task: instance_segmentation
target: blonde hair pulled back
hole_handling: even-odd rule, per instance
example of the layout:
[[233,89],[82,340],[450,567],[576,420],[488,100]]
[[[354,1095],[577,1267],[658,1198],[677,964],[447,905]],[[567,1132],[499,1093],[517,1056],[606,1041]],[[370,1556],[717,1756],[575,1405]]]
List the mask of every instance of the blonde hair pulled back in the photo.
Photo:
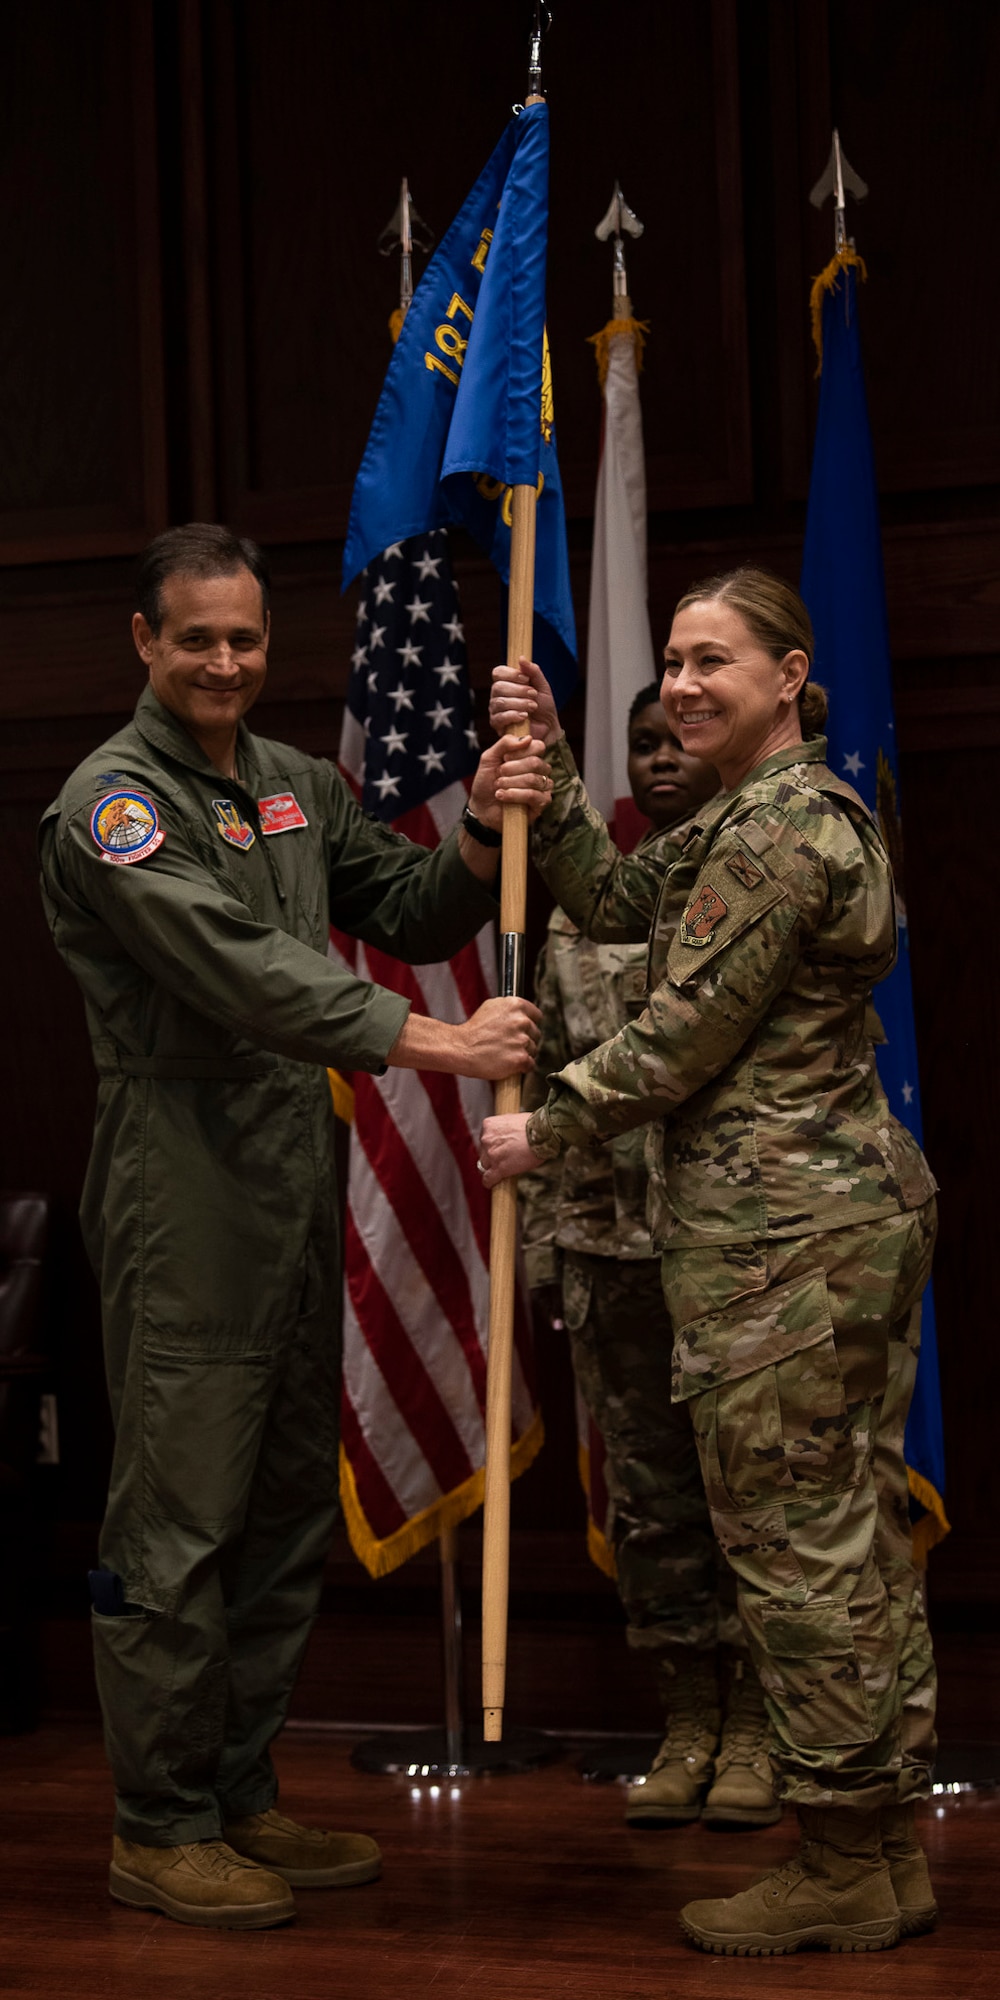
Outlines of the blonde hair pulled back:
[[[814,633],[807,608],[797,591],[778,576],[756,565],[743,565],[692,584],[677,603],[674,614],[697,602],[720,601],[738,612],[756,642],[778,662],[790,651],[804,651],[811,668],[815,649]],[[828,716],[827,692],[817,683],[807,678],[797,698],[800,721],[804,739],[821,732]]]

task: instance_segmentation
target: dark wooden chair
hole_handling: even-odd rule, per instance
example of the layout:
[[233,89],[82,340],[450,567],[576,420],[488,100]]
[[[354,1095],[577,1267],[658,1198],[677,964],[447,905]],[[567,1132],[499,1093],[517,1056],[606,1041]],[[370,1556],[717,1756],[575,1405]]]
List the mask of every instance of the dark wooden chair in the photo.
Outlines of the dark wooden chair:
[[0,1732],[31,1727],[37,1715],[37,1692],[34,1576],[40,1524],[37,1518],[36,1471],[40,1448],[41,1401],[52,1367],[47,1354],[43,1291],[50,1216],[49,1198],[37,1193],[0,1194]]

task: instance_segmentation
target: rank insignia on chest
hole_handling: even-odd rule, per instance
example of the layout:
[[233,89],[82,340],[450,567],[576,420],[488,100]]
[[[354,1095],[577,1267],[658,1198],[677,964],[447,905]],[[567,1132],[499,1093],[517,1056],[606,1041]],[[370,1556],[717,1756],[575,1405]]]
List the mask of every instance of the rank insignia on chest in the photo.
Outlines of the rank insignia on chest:
[[156,809],[151,799],[139,793],[120,791],[104,795],[94,808],[91,819],[92,836],[105,861],[125,865],[141,861],[156,851],[163,843],[165,836],[159,825]]
[[307,827],[308,821],[301,807],[291,792],[285,792],[258,799],[262,835],[269,836]]
[[680,943],[695,948],[703,948],[711,943],[718,923],[728,914],[728,905],[713,887],[706,882],[697,892],[685,911],[679,927]]
[[741,850],[737,850],[728,857],[725,864],[730,873],[748,890],[755,889],[764,879],[763,873]]
[[216,829],[222,838],[230,844],[244,850],[248,849],[254,844],[255,836],[254,830],[242,817],[237,806],[232,801],[224,799],[216,799],[211,802],[217,814]]

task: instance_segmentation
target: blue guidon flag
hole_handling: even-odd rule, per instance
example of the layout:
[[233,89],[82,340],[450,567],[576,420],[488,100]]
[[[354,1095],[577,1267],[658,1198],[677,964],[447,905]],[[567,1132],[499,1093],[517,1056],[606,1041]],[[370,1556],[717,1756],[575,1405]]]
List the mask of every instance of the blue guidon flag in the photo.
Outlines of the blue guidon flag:
[[344,588],[389,546],[452,522],[462,524],[490,557],[505,585],[509,578],[512,486],[526,483],[537,487],[534,650],[562,704],[576,680],[576,646],[563,503],[556,448],[551,375],[545,326],[545,272],[547,233],[548,109],[537,103],[513,119],[420,281],[394,351],[354,489],[343,567]]
[[[878,820],[894,872],[899,922],[899,955],[894,969],[874,996],[887,1039],[877,1050],[878,1069],[892,1113],[923,1141],[904,881],[898,766],[877,491],[859,337],[855,253],[848,252],[823,273],[822,374],[800,588],[815,630],[815,678],[829,690],[828,758],[832,770],[853,785]],[[904,1446],[915,1510],[914,1549],[919,1558],[949,1530],[944,1508],[944,1452],[933,1293],[929,1285],[923,1301],[921,1354]]]

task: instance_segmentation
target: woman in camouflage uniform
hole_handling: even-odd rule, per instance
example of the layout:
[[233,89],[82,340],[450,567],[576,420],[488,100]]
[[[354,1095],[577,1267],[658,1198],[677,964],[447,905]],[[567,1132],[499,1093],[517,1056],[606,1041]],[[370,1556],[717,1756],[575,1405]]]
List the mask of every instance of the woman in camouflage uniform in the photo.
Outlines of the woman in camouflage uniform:
[[910,1563],[902,1439],[935,1228],[934,1182],[914,1140],[889,1114],[871,1046],[871,986],[890,970],[897,948],[891,869],[877,828],[858,796],[825,767],[823,738],[803,740],[802,701],[813,649],[808,614],[794,591],[765,572],[746,568],[697,586],[678,604],[666,653],[663,706],[685,749],[717,765],[725,790],[698,815],[655,900],[585,799],[542,676],[526,662],[518,678],[498,668],[494,721],[530,713],[550,746],[554,801],[541,823],[542,869],[556,898],[590,936],[635,937],[651,920],[646,1008],[617,1035],[552,1078],[546,1102],[531,1114],[486,1121],[481,1149],[487,1184],[649,1121],[656,1137],[650,1213],[674,1335],[674,1399],[689,1402],[714,1529],[737,1576],[740,1616],[766,1692],[778,1789],[797,1806],[803,1836],[798,1859],[737,1896],[688,1905],[681,1922],[694,1941],[715,1952],[777,1954],[814,1942],[842,1950],[880,1949],[934,1922],[935,1903],[914,1827],[913,1800],[927,1795],[933,1746],[934,1673],[918,1581]]
[[[752,1668],[736,1609],[735,1579],[720,1555],[710,1521],[688,1405],[671,1402],[672,1335],[660,1278],[660,1259],[647,1226],[646,1126],[638,1126],[599,1147],[568,1148],[559,1158],[520,1177],[518,1195],[526,1274],[542,1314],[565,1321],[579,1391],[602,1437],[608,1504],[604,1530],[627,1623],[627,1644],[654,1662],[667,1729],[649,1773],[627,1791],[626,1820],[640,1827],[682,1826],[698,1819],[721,1829],[771,1825],[781,1814],[767,1752],[768,1729],[760,1683]],[[541,1039],[522,1101],[528,1111],[544,1104],[550,1075],[615,1035],[644,1005],[647,952],[643,942],[595,943],[556,907],[536,969],[536,1000],[541,1012]],[[630,870],[648,870],[654,897],[666,868],[678,859],[693,816],[719,789],[715,767],[685,752],[672,731],[654,683],[637,693],[628,716],[628,779],[636,807],[651,824],[630,858]]]

